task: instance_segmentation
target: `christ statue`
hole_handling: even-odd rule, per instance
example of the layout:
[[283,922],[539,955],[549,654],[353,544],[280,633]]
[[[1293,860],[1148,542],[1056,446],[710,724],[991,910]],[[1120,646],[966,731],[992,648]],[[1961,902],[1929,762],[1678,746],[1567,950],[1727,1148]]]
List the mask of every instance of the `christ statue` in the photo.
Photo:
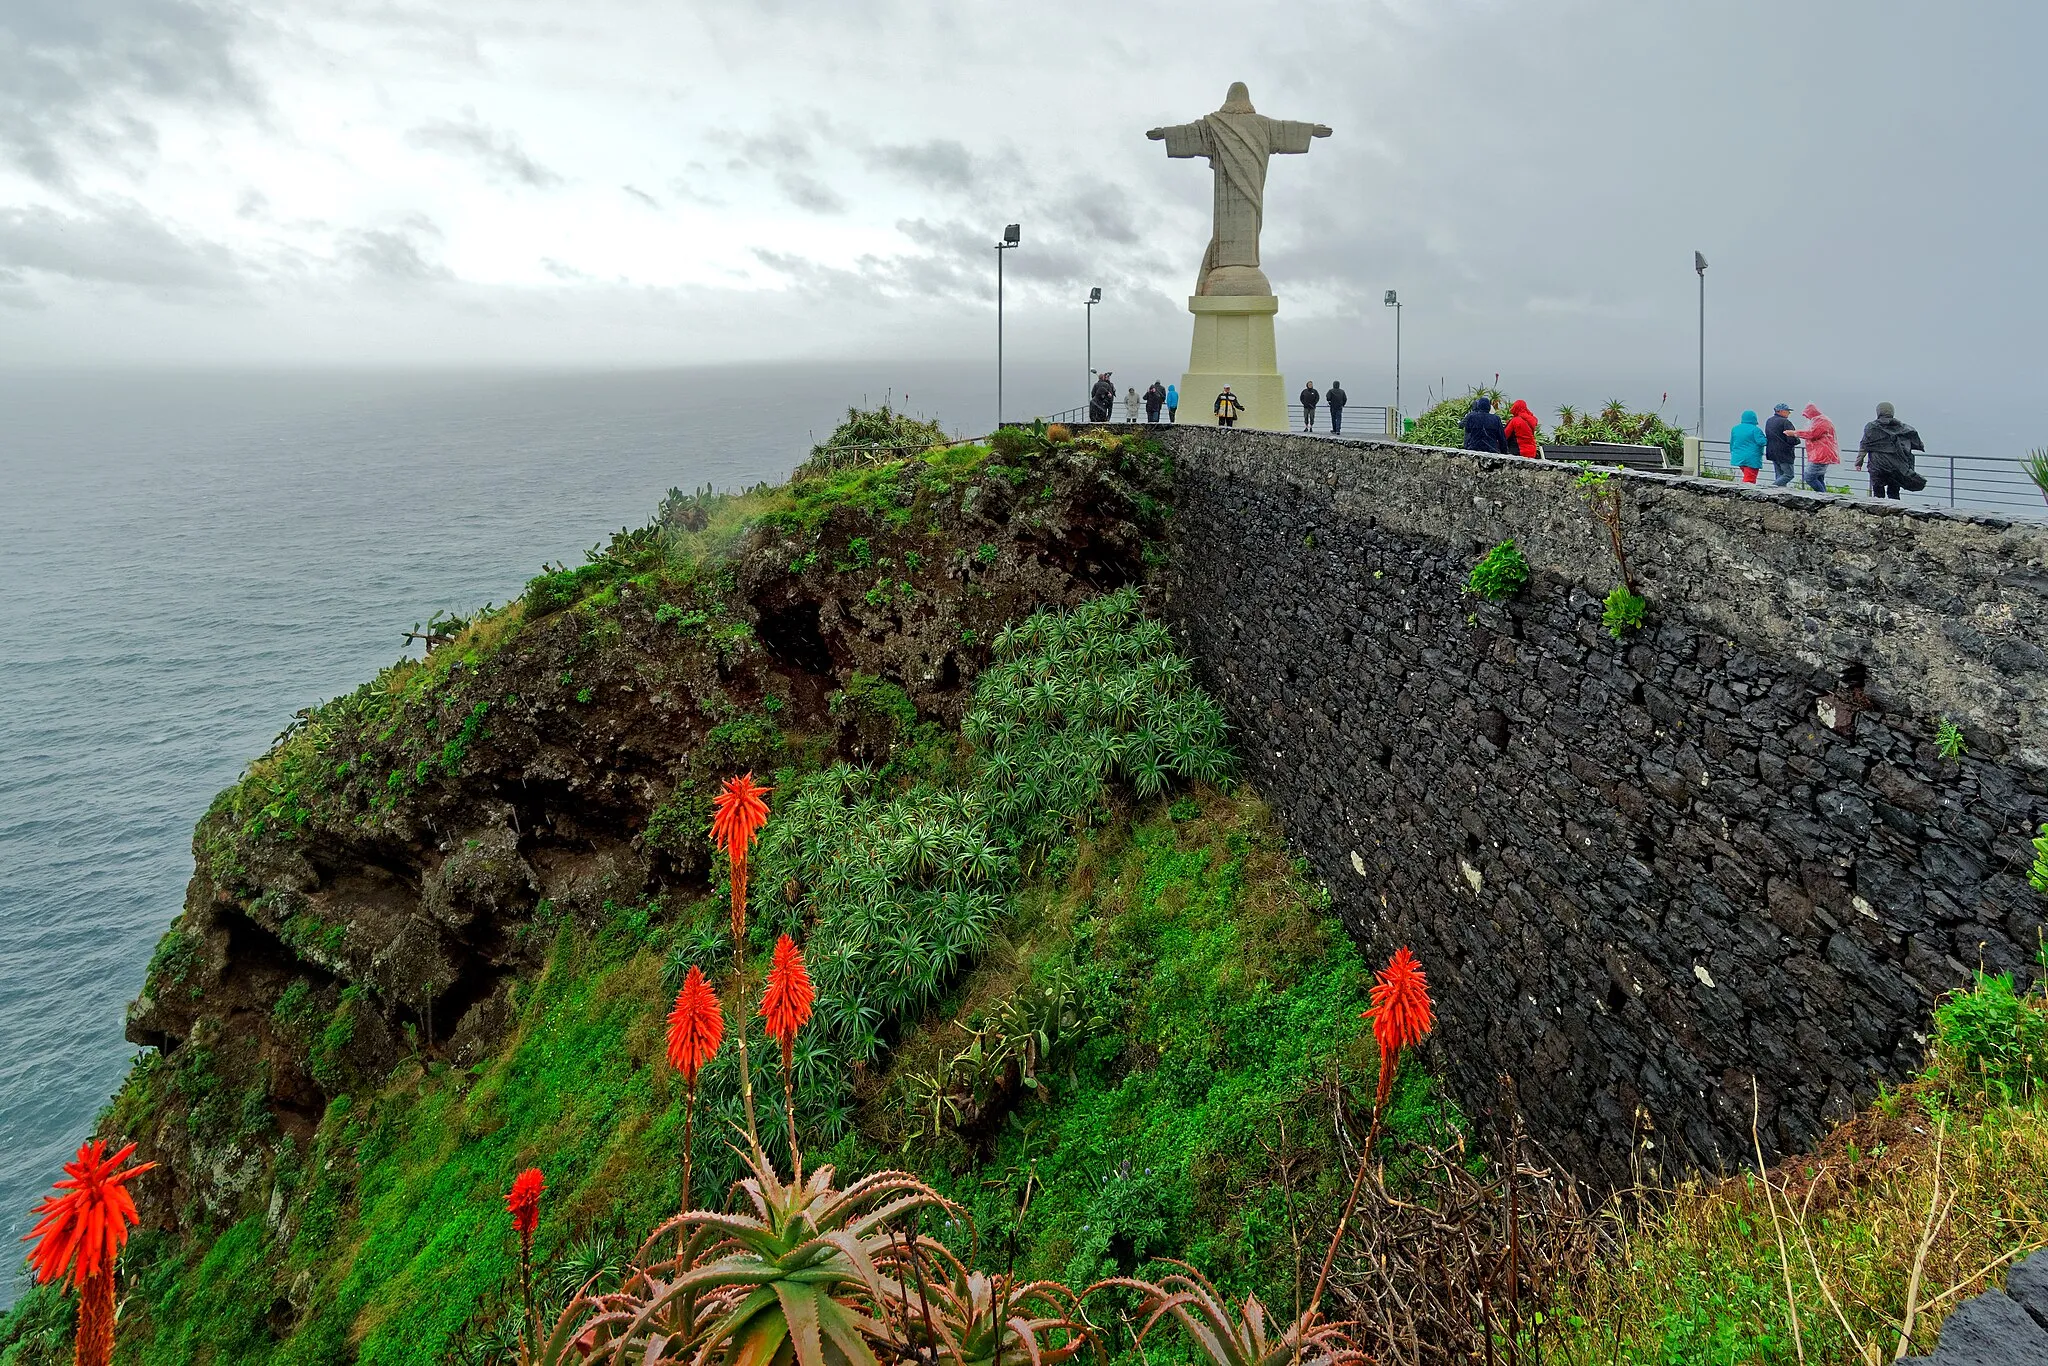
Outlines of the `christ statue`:
[[1308,152],[1312,138],[1329,136],[1332,130],[1326,125],[1272,119],[1255,111],[1244,82],[1233,82],[1220,109],[1193,123],[1150,129],[1147,138],[1164,141],[1169,158],[1205,157],[1210,161],[1214,182],[1213,228],[1195,291],[1197,295],[1271,295],[1271,287],[1260,268],[1259,243],[1267,162],[1270,155]]

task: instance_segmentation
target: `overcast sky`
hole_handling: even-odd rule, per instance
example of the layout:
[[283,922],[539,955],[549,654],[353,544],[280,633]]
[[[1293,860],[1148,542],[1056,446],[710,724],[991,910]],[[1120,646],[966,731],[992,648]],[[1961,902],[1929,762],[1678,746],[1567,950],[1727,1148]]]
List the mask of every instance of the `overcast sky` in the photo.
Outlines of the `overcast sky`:
[[1603,384],[1689,419],[1694,405],[1695,247],[1708,255],[1709,400],[1744,406],[1750,383],[1860,406],[1875,394],[1927,412],[2005,406],[2014,440],[2044,423],[2014,411],[2041,375],[2045,4],[1872,0],[1363,0],[1275,5],[756,0],[0,0],[0,363],[542,363],[632,365],[823,357],[956,357],[992,349],[993,243],[1005,221],[1022,222],[1025,245],[1006,259],[1011,355],[1044,361],[1078,346],[1081,294],[1102,284],[1096,351],[1167,371],[1185,363],[1188,294],[1207,233],[1209,174],[1201,162],[1169,161],[1143,130],[1208,112],[1242,78],[1262,112],[1334,126],[1306,157],[1276,158],[1269,179],[1264,265],[1282,299],[1281,358],[1291,374],[1343,363],[1375,391],[1392,365],[1391,286],[1403,296],[1407,391],[1492,377],[1586,402]]

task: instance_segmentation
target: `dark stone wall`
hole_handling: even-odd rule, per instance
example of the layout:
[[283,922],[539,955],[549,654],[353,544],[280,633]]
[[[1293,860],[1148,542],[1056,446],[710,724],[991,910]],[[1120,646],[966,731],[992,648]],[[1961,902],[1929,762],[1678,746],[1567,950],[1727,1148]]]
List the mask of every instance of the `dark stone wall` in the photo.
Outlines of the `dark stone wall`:
[[[2041,528],[1735,489],[1708,481],[1620,475],[1627,553],[1652,611],[1647,629],[1617,642],[1599,620],[1617,565],[1567,466],[1408,447],[1184,427],[1167,433],[1177,484],[1169,613],[1229,711],[1251,769],[1357,937],[1378,954],[1409,943],[1429,970],[1441,1021],[1431,1046],[1468,1110],[1492,1111],[1502,1073],[1514,1078],[1530,1129],[1579,1175],[1620,1184],[1642,1170],[1723,1169],[1750,1159],[1753,1084],[1766,1156],[1809,1147],[1829,1121],[1919,1064],[1935,998],[1979,967],[2029,975],[2047,903],[2026,884],[2033,830],[2047,816],[2048,536]],[[1510,534],[1536,570],[1533,583],[1505,605],[1463,592],[1472,564]],[[1941,715],[1962,724],[1970,752],[1945,761],[1933,742]]]

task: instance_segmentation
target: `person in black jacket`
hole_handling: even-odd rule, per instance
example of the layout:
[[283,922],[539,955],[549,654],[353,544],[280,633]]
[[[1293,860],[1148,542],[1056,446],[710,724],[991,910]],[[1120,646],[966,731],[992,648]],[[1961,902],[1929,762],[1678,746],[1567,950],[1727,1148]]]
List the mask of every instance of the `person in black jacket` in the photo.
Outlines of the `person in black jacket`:
[[1860,442],[1856,468],[1862,471],[1868,462],[1870,497],[1899,500],[1902,486],[1916,491],[1926,483],[1915,472],[1914,452],[1926,450],[1918,431],[1896,419],[1892,403],[1884,402],[1877,405],[1876,418],[1866,425]]
[[1329,412],[1331,434],[1340,434],[1342,414],[1348,398],[1338,381],[1333,380],[1326,396],[1326,402]]
[[1298,397],[1304,411],[1304,432],[1314,432],[1316,409],[1321,397],[1312,380],[1307,382]]
[[1475,397],[1463,421],[1464,449],[1500,454],[1504,452],[1505,428],[1499,416],[1491,411],[1491,399],[1483,395]]
[[1164,385],[1159,381],[1155,380],[1144,394],[1144,403],[1147,423],[1157,423],[1160,419],[1161,409],[1165,402],[1166,392]]
[[1766,456],[1774,467],[1774,487],[1786,487],[1792,483],[1798,440],[1792,433],[1794,425],[1789,416],[1790,404],[1778,403],[1765,424]]
[[1100,372],[1090,394],[1089,417],[1090,422],[1109,422],[1116,394],[1110,371]]

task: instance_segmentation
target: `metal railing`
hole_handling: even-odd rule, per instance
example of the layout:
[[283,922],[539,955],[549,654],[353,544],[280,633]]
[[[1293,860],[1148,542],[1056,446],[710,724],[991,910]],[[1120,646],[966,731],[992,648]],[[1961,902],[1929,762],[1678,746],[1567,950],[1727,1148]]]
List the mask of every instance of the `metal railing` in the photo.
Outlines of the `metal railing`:
[[[1326,405],[1317,405],[1316,425],[1312,434],[1383,438],[1391,435],[1390,409],[1382,405],[1351,404],[1344,407],[1341,432],[1331,431],[1331,414]],[[1088,421],[1086,405],[1043,416],[1042,421],[1075,423]],[[1176,421],[1184,425],[1213,425],[1213,414],[1205,409],[1198,413],[1183,405]],[[1303,435],[1307,430],[1304,408],[1298,404],[1288,404],[1288,431]],[[1123,402],[1120,398],[1112,408],[1110,422],[1127,422]],[[1137,421],[1141,423],[1148,421],[1141,405]],[[1163,409],[1159,420],[1163,425],[1167,420]]]
[[[1927,480],[1926,488],[1916,493],[1902,490],[1900,502],[2040,520],[2048,516],[2048,502],[2017,459],[1922,451],[1915,455],[1915,471]],[[1841,464],[1825,467],[1824,482],[1832,492],[1846,490],[1849,496],[1870,497],[1868,472],[1855,470],[1856,449],[1844,444]],[[1741,479],[1739,472],[1729,462],[1730,442],[1710,439],[1701,442],[1701,474],[1712,478]],[[1802,445],[1790,488],[1804,488],[1808,465]],[[1758,487],[1773,487],[1776,469],[1767,459],[1758,475]]]

